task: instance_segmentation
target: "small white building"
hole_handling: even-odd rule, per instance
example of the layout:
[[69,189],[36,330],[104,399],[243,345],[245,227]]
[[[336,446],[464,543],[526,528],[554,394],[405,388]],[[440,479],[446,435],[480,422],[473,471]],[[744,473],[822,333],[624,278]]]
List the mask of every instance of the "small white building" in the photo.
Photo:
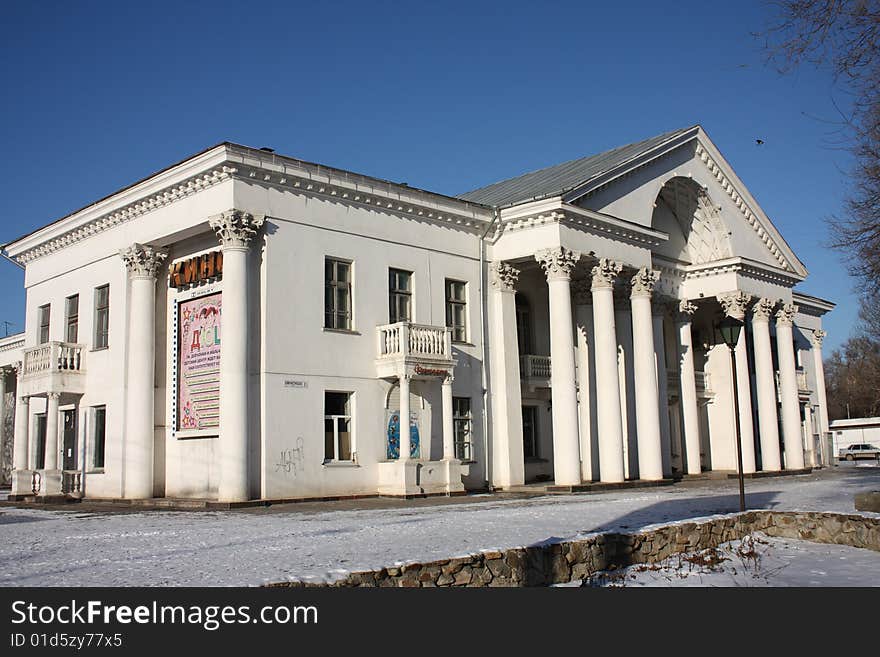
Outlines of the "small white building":
[[840,449],[845,448],[852,444],[871,444],[880,447],[880,417],[842,419],[831,421],[830,428],[833,440],[833,454],[836,458]]
[[[564,487],[737,469],[733,389],[737,382],[745,472],[800,469],[820,463],[819,434],[828,431],[821,354],[821,318],[834,304],[793,290],[808,273],[701,127],[695,126],[451,197],[235,144],[221,143],[5,245],[5,254],[25,267],[26,331],[0,350],[7,390],[15,389],[14,495],[74,493],[96,498],[203,498],[231,501],[374,495],[450,494],[489,487],[504,489],[543,479]],[[716,327],[725,314],[744,320],[735,369]]]

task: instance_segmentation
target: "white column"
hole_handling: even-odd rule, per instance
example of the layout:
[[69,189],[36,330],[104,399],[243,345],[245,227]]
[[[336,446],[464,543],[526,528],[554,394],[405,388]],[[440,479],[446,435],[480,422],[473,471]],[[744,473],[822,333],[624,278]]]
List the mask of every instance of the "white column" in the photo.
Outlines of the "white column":
[[617,348],[613,293],[613,282],[622,269],[622,264],[603,258],[592,270],[592,288],[595,342],[595,360],[597,377],[601,376],[602,382],[597,384],[597,421],[599,445],[599,473],[601,482],[624,482],[623,434],[622,428]]
[[767,298],[761,298],[752,310],[752,322],[755,358],[755,378],[757,397],[759,428],[761,451],[762,471],[776,472],[781,470],[781,458],[779,446],[779,433],[777,409],[777,390],[773,365],[769,323],[777,301]]
[[523,484],[525,476],[523,442],[521,387],[516,318],[515,287],[519,274],[518,269],[504,262],[499,262],[491,264],[489,276],[492,289],[491,338],[491,370],[490,374],[492,423],[491,441],[491,482],[493,486],[504,488]]
[[398,460],[402,462],[410,460],[411,456],[410,404],[410,388],[411,374],[405,373],[399,376],[399,411],[400,415],[399,426],[399,455]]
[[[5,450],[6,435],[5,424],[5,418],[6,383],[7,369],[0,367],[0,449]],[[13,438],[13,453],[14,451],[14,436]],[[13,459],[13,470],[14,468],[14,457]]]
[[217,234],[223,251],[222,332],[220,374],[220,426],[219,463],[220,475],[218,497],[220,501],[246,501],[250,495],[248,476],[249,431],[248,408],[248,388],[249,370],[248,359],[250,314],[248,308],[248,255],[251,242],[264,223],[265,218],[237,210],[230,210],[210,220],[210,226]]
[[[14,470],[23,471],[28,470],[29,438],[29,427],[30,423],[29,404],[29,398],[26,396],[21,396],[17,398],[15,406],[15,417],[13,451],[13,464]],[[19,494],[16,490],[12,492]]]
[[554,480],[556,485],[575,485],[581,483],[581,474],[573,327],[570,276],[581,254],[562,247],[540,251],[534,256],[545,270],[549,291],[551,366],[551,384],[554,460]]
[[686,457],[685,470],[687,474],[699,474],[701,470],[699,416],[695,376],[694,352],[691,328],[692,317],[698,307],[687,300],[681,300],[679,304],[679,312],[677,319],[680,355],[680,376],[682,419]]
[[655,357],[661,444],[661,454],[664,477],[672,477],[672,457],[671,434],[669,418],[669,403],[666,349],[666,344],[664,334],[664,321],[668,306],[668,301],[654,297],[652,301],[652,320]]
[[58,464],[59,445],[58,444],[58,429],[59,407],[60,393],[56,392],[49,392],[47,396],[46,439],[44,469],[52,471],[59,469]]
[[633,370],[634,368],[639,478],[643,480],[658,480],[663,479],[661,441],[658,402],[658,390],[654,348],[651,295],[659,273],[647,268],[641,268],[631,280],[631,307],[633,342]]
[[725,313],[743,323],[735,349],[736,372],[735,372],[738,395],[740,430],[742,449],[743,473],[754,473],[756,469],[754,430],[751,397],[751,388],[748,364],[747,344],[745,318],[746,311],[752,299],[751,295],[739,291],[718,297]]
[[128,499],[148,499],[153,497],[155,366],[155,334],[156,278],[168,254],[148,246],[135,244],[119,253],[127,268],[130,285],[128,338],[128,368],[126,382],[127,387],[124,444],[124,484],[123,496]]
[[796,374],[792,325],[794,317],[797,312],[797,306],[793,304],[784,304],[776,314],[776,334],[779,365],[780,395],[782,419],[783,441],[785,452],[785,469],[790,470],[804,469],[803,445]]
[[827,334],[824,330],[818,329],[813,332],[811,340],[816,382],[816,390],[819,406],[819,425],[821,454],[826,465],[831,465],[834,456],[826,453],[829,447],[825,438],[829,430],[829,425],[822,353],[822,343]]
[[577,342],[577,376],[580,454],[581,460],[581,480],[587,482],[592,481],[594,477],[593,463],[595,456],[593,448],[594,432],[593,428],[594,400],[592,353],[593,338],[590,281],[582,278],[571,281],[575,303],[575,335]]
[[441,388],[442,417],[443,425],[442,429],[443,441],[443,460],[455,460],[454,437],[453,395],[453,376],[451,373],[446,375],[442,381]]

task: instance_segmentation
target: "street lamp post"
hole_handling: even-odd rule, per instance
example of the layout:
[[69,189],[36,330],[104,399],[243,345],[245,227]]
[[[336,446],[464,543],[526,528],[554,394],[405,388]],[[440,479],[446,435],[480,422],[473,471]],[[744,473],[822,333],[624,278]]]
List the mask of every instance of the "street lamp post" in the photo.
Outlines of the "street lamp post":
[[730,355],[733,386],[734,410],[737,457],[739,492],[740,512],[745,511],[744,477],[743,473],[742,450],[738,396],[738,389],[736,371],[736,357],[735,350],[744,322],[728,315],[719,323],[718,328],[725,343],[729,349]]

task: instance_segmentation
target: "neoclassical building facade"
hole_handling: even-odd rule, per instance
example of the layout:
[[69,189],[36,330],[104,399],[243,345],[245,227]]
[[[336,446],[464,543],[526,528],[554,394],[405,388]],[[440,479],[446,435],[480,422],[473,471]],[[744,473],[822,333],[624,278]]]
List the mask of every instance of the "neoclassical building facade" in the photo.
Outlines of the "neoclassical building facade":
[[[15,414],[10,466],[13,495],[109,498],[194,498],[233,502],[369,495],[455,494],[488,487],[507,491],[534,482],[569,491],[594,482],[656,481],[737,470],[735,414],[738,410],[744,472],[803,470],[828,460],[821,318],[834,304],[794,290],[808,273],[701,127],[694,126],[450,197],[231,143],[217,145],[3,246],[24,269],[27,300],[25,332],[0,342],[3,412]],[[743,320],[734,362],[717,329],[725,315]]]

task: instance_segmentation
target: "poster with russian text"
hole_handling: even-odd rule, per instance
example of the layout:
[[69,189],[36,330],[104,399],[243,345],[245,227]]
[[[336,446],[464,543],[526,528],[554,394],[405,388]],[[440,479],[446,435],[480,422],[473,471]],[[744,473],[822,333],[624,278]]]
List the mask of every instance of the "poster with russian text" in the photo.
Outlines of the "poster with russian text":
[[219,412],[221,332],[221,292],[180,303],[178,309],[178,398],[177,429],[182,431],[193,430],[215,430],[219,428]]

